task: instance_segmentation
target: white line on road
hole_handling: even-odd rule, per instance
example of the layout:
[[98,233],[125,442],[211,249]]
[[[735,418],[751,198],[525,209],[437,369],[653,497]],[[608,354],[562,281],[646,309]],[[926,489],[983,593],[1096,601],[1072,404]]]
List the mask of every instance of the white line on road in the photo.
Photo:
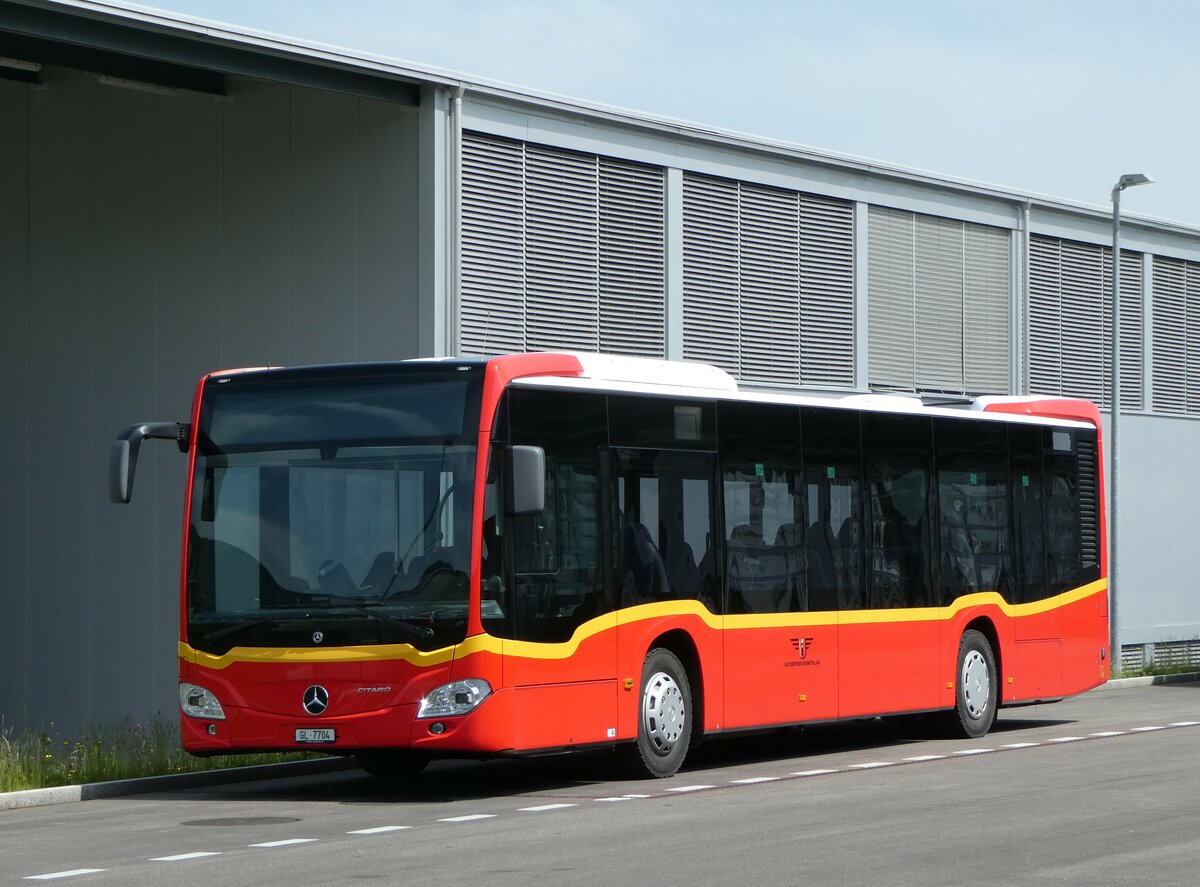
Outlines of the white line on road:
[[894,762],[884,761],[876,761],[849,765],[848,769],[872,769],[892,766]]
[[921,762],[944,759],[945,755],[930,754],[928,755],[921,755],[903,758],[904,761],[916,763]]
[[32,876],[28,876],[23,879],[30,880],[48,880],[72,877],[88,874],[97,873],[107,871],[104,869],[87,868],[56,872]]
[[1125,735],[1125,731],[1101,731],[1088,734],[1092,737],[1097,738],[1108,738],[1118,736]]
[[684,793],[705,790],[714,788],[716,786],[710,785],[699,784],[697,785],[692,785],[665,789],[665,791],[676,793]]
[[1181,727],[1200,726],[1200,722],[1196,721],[1182,721],[1172,723],[1168,726],[1175,727]]
[[1141,727],[1131,728],[1130,732],[1140,733],[1147,732],[1151,732],[1166,729],[1166,726],[1145,726]]
[[167,862],[177,862],[209,857],[218,855],[222,855],[219,852],[207,851],[201,852],[194,852],[154,858],[149,859],[148,861]]
[[957,756],[967,756],[976,755],[993,752],[995,750],[991,748],[974,748],[970,749],[967,749],[955,751],[952,753]]
[[1002,748],[1009,749],[1022,749],[1036,747],[1041,743],[1031,742],[1018,742],[1003,745]]
[[812,770],[802,771],[790,773],[789,775],[797,777],[809,777],[830,774],[838,772],[836,769],[814,769]]
[[268,842],[256,843],[247,846],[259,848],[275,848],[285,846],[296,845],[306,843],[315,842],[319,839],[311,838],[297,838],[295,839],[287,839]]
[[482,820],[490,818],[495,818],[496,814],[471,814],[462,816],[439,819],[440,822],[454,823],[458,823]]
[[1064,737],[1057,737],[1046,740],[1047,743],[1066,743],[1084,740],[1084,737],[1076,736],[1066,736]]
[[780,777],[766,776],[756,777],[732,780],[730,784],[746,785],[777,781],[781,778]]
[[411,826],[394,825],[389,826],[384,826],[355,830],[347,832],[347,834],[358,835],[373,835],[411,829]]
[[553,803],[538,806],[523,808],[519,808],[519,812],[543,812],[569,808],[577,805],[573,803]]

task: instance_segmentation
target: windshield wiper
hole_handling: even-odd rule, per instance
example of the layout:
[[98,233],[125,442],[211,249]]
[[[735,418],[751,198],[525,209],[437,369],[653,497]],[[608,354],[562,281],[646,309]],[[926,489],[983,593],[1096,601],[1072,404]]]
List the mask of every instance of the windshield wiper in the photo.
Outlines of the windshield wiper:
[[313,593],[297,592],[318,603],[326,601],[347,607],[399,628],[412,639],[423,641],[431,640],[434,636],[434,631],[429,628],[420,626],[370,607],[355,599],[327,592],[317,592]]

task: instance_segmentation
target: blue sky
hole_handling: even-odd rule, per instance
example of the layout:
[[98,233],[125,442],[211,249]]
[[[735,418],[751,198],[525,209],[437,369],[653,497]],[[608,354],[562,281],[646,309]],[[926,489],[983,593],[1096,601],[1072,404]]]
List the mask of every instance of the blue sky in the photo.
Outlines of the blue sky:
[[1146,172],[1158,181],[1123,196],[1122,212],[1200,226],[1200,50],[1200,4],[1182,0],[1142,0],[1136,3],[1101,0],[957,0],[845,0],[839,3],[633,0],[339,0],[155,0],[158,8],[394,58],[587,100],[1106,207],[1110,189],[1122,172]]

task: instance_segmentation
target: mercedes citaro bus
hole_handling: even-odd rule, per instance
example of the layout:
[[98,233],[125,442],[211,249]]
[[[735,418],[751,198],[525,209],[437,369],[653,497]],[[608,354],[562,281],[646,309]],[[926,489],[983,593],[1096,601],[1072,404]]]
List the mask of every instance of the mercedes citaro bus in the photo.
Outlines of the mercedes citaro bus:
[[182,738],[193,755],[312,748],[357,758],[380,776],[415,772],[433,757],[529,754],[609,747],[639,774],[671,776],[704,735],[882,715],[930,713],[962,737],[986,734],[999,708],[1078,694],[1107,680],[1108,629],[1098,412],[1088,401],[1030,396],[929,401],[904,396],[807,394],[742,388],[715,366],[591,354],[535,353],[480,359],[447,359],[218,372],[200,380],[189,422],[134,424],[113,444],[109,489],[114,502],[129,502],[139,446],[145,437],[174,439],[188,457],[178,654]]

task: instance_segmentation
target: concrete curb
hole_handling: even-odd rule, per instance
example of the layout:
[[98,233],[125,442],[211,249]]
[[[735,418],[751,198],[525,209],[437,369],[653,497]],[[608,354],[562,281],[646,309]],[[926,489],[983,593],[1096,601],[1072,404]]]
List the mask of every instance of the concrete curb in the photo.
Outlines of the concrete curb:
[[[354,769],[358,766],[353,758],[327,758],[316,760],[291,762],[279,764],[177,774],[74,786],[65,786],[5,793],[0,793],[0,811],[97,799],[101,799],[259,780],[301,776]],[[1090,692],[1105,690],[1200,681],[1200,672],[1184,673],[1115,679],[1095,688]]]
[[303,776],[354,769],[358,766],[354,759],[338,757],[276,764],[185,773],[71,786],[65,786],[4,793],[0,793],[0,811],[89,800],[110,798],[269,779]]
[[1200,680],[1200,672],[1188,672],[1184,673],[1157,675],[1116,679],[1111,680],[1106,683],[1095,688],[1092,692],[1109,689],[1118,689],[1144,686],[1191,682]]

